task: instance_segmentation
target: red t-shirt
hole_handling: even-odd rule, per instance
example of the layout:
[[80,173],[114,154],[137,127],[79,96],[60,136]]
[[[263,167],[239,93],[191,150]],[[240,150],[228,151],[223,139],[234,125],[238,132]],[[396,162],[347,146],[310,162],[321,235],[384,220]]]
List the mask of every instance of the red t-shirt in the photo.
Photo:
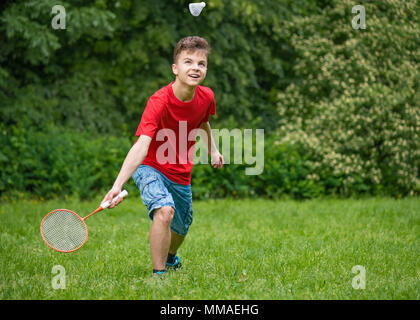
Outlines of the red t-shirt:
[[208,121],[210,114],[214,115],[216,111],[214,96],[213,92],[210,88],[202,86],[197,86],[192,100],[188,102],[183,102],[177,99],[173,93],[172,83],[160,89],[151,96],[143,113],[140,123],[136,132],[136,136],[146,135],[152,138],[147,155],[142,164],[151,166],[159,171],[172,181],[180,184],[187,185],[191,184],[191,173],[193,165],[194,146],[197,132],[192,130],[199,128],[202,123]]

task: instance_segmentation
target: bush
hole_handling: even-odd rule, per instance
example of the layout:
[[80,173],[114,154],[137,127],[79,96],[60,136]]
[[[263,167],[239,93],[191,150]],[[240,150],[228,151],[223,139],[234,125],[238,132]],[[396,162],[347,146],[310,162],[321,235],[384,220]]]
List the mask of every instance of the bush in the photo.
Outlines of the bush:
[[89,135],[72,131],[67,129],[52,127],[48,127],[43,131],[34,131],[19,127],[6,128],[2,126],[0,132],[0,140],[2,147],[0,154],[0,164],[2,168],[0,172],[0,193],[8,194],[22,192],[33,194],[39,197],[48,198],[67,195],[76,195],[82,198],[88,198],[111,187],[122,165],[122,161],[131,146],[129,139],[109,136],[91,139]]
[[[0,143],[0,193],[23,191],[46,197],[65,193],[89,196],[111,185],[131,144],[130,138],[116,138],[111,135],[131,136],[137,126],[148,97],[172,78],[170,66],[173,47],[180,38],[193,33],[206,37],[212,46],[206,83],[216,92],[217,113],[212,122],[220,127],[262,127],[273,134],[265,140],[264,172],[256,176],[245,176],[246,165],[229,164],[219,172],[208,165],[197,165],[192,172],[195,198],[255,196],[309,198],[329,194],[346,196],[366,194],[399,196],[420,193],[420,68],[419,64],[420,30],[420,7],[417,0],[398,1],[394,0],[365,1],[367,29],[352,30],[353,2],[349,0],[309,1],[215,1],[208,5],[199,25],[196,18],[188,14],[185,1],[67,2],[63,3],[68,11],[69,27],[64,33],[50,28],[52,0],[26,2],[7,2],[0,14],[0,35],[6,40],[0,53]],[[262,118],[259,124],[253,122],[258,115]]]
[[321,14],[313,16],[309,19],[296,17],[290,21],[282,32],[296,52],[296,62],[294,69],[297,80],[278,95],[278,107],[280,118],[277,142],[294,144],[299,153],[308,156],[311,180],[323,183],[326,192],[346,195],[367,193],[372,194],[383,193],[395,196],[413,194],[420,182],[420,67],[417,53],[420,46],[420,7],[415,0],[402,2],[389,0],[365,3],[367,29],[352,30],[351,25],[353,1],[333,1]]
[[[312,198],[324,194],[325,188],[322,182],[311,179],[307,176],[312,170],[310,162],[291,145],[286,143],[280,144],[271,137],[265,137],[264,164],[264,169],[262,173],[257,175],[246,175],[246,168],[256,166],[247,164],[232,164],[233,151],[234,143],[230,145],[231,164],[226,164],[222,170],[217,170],[208,165],[199,164],[195,165],[192,174],[193,196],[198,199],[226,197],[240,198],[245,197],[255,197],[253,196],[272,198],[291,197],[297,199],[303,199]],[[254,134],[253,141],[254,155],[256,142]],[[226,153],[223,157],[227,158]]]
[[[7,128],[0,124],[0,142],[3,147],[0,152],[0,196],[16,197],[21,193],[32,195],[45,199],[58,197],[75,196],[82,199],[104,194],[111,187],[132,144],[129,138],[103,137],[93,137],[64,128],[48,127],[42,132],[33,131],[20,127]],[[256,164],[233,164],[233,142],[230,146],[231,164],[226,164],[222,170],[215,169],[209,164],[195,164],[192,174],[193,199],[262,197],[277,199],[281,198],[308,199],[326,195],[342,195],[343,177],[336,174],[331,165],[320,168],[313,162],[313,154],[307,152],[307,146],[288,142],[279,142],[276,136],[265,136],[264,169],[260,175],[246,175],[246,169]],[[390,191],[387,186],[379,184],[369,184],[361,178],[369,173],[363,171],[358,175],[353,175],[354,183],[349,187],[350,195],[375,194],[383,194]],[[131,194],[139,194],[134,182],[130,179],[125,187]],[[418,185],[413,190],[418,194],[420,190]],[[254,155],[256,141],[253,135]]]

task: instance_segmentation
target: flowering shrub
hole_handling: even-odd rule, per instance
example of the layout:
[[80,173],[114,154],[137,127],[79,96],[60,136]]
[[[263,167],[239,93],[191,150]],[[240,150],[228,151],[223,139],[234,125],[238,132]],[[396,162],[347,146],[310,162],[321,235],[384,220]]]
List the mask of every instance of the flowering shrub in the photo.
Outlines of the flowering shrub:
[[351,11],[353,1],[336,1],[321,14],[310,18],[296,18],[290,21],[285,29],[280,31],[285,39],[289,40],[296,53],[296,62],[294,69],[297,81],[278,94],[278,110],[281,118],[277,135],[277,142],[294,144],[298,151],[309,156],[311,170],[305,179],[323,182],[327,189],[344,195],[367,192],[374,193],[389,193],[395,195],[411,194],[419,190],[420,146],[420,50],[420,8],[416,1],[373,1],[366,4],[366,29],[353,29],[351,22],[354,15]]

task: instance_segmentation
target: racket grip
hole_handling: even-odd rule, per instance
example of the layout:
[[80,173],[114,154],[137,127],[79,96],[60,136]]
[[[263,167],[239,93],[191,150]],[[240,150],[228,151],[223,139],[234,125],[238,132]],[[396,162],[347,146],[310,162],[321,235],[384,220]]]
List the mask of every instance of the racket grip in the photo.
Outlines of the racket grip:
[[116,202],[118,200],[116,199],[120,197],[122,198],[124,197],[129,193],[125,190],[122,191],[122,192],[115,197],[114,197],[110,203],[110,201],[106,201],[100,205],[104,209],[108,208],[111,204],[112,203]]

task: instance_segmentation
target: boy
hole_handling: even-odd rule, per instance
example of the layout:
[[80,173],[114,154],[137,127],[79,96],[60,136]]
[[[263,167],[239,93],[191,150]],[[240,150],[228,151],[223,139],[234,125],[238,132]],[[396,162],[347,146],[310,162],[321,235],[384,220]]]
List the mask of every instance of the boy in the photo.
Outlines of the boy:
[[[210,49],[206,40],[197,36],[182,38],[175,47],[172,69],[175,76],[175,80],[152,95],[147,104],[136,133],[139,137],[128,153],[113,186],[103,200],[109,200],[118,195],[131,175],[140,191],[142,201],[148,209],[152,224],[150,230],[150,248],[154,274],[161,275],[169,268],[176,269],[182,266],[180,260],[176,254],[185,237],[192,222],[192,212],[191,174],[193,162],[195,138],[197,131],[205,143],[211,158],[211,163],[214,168],[221,169],[224,163],[223,157],[219,152],[214,142],[209,121],[210,114],[215,115],[215,104],[214,95],[211,89],[199,85],[205,78],[207,71],[207,59]],[[110,208],[116,207],[123,199],[119,199]]]

